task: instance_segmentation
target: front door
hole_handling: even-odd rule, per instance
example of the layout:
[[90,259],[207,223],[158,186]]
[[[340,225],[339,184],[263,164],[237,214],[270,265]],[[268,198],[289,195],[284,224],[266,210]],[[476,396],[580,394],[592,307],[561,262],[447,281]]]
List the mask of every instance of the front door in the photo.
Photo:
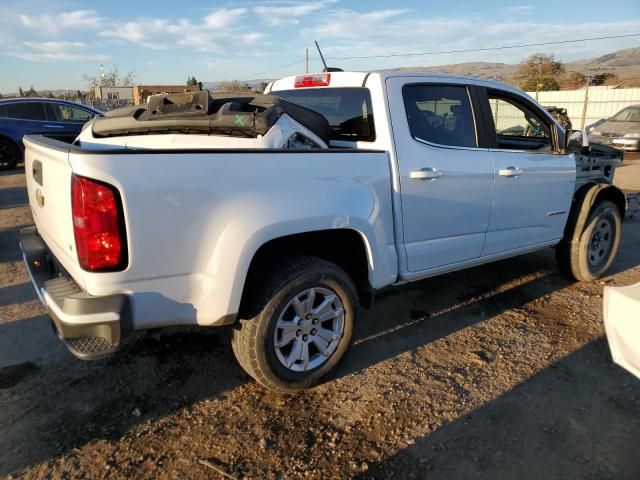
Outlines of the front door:
[[552,120],[532,102],[515,93],[488,89],[487,96],[481,95],[490,105],[485,110],[491,113],[492,119],[487,119],[487,123],[495,126],[495,145],[490,149],[495,168],[495,187],[492,211],[483,255],[492,255],[555,241],[562,237],[573,197],[575,180],[575,161],[572,155],[559,154],[559,147],[553,139]]
[[490,215],[493,185],[493,166],[491,154],[485,149],[478,148],[475,119],[470,88],[463,83],[442,85],[435,83],[407,84],[407,78],[389,78],[387,84],[400,181],[403,241],[408,272],[420,272],[444,267],[479,257],[483,248]]

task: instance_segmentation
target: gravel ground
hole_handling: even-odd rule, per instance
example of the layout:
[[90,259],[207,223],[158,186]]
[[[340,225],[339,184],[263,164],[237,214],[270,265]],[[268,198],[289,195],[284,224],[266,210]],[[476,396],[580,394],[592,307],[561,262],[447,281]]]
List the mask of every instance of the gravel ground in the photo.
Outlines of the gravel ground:
[[[602,326],[602,285],[625,285],[640,281],[640,218],[624,224],[622,248],[609,277],[592,284],[571,284],[557,273],[551,250],[382,291],[375,306],[358,325],[354,346],[334,377],[314,390],[288,397],[272,394],[252,382],[234,362],[225,330],[172,330],[148,332],[131,338],[117,357],[97,362],[76,361],[54,337],[21,263],[16,230],[31,222],[21,170],[0,174],[0,477],[56,478],[222,478],[221,471],[234,478],[404,478],[640,479],[640,457],[636,449],[640,432],[640,382],[611,362]],[[620,169],[620,176],[627,189],[640,189],[640,162]]]

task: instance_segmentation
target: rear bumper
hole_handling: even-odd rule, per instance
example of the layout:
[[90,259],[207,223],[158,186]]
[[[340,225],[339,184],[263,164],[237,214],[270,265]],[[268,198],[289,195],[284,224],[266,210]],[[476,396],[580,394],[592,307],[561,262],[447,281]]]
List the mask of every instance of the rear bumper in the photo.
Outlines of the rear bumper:
[[58,336],[75,356],[82,359],[91,360],[103,358],[112,354],[118,349],[124,333],[129,330],[130,320],[127,295],[121,294],[102,296],[92,296],[83,290],[64,272],[59,268],[56,260],[49,251],[34,226],[21,230],[20,244],[25,264],[39,299],[47,309],[53,323],[54,328]]

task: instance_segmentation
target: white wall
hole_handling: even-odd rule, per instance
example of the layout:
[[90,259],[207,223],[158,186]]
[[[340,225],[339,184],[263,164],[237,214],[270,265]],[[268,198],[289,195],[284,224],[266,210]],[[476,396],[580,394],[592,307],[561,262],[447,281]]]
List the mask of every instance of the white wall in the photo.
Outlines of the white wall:
[[574,129],[580,129],[604,118],[608,118],[625,107],[636,104],[640,104],[640,88],[618,88],[614,89],[608,88],[597,87],[586,89],[561,91],[526,92],[544,106],[557,106],[566,108]]

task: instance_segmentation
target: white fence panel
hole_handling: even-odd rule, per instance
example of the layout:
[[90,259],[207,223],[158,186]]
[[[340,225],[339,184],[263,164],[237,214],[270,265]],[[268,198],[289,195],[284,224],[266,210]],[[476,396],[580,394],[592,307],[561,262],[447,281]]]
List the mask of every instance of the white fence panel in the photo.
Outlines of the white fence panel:
[[640,88],[613,89],[601,88],[560,91],[526,92],[545,106],[556,106],[566,108],[574,129],[581,129],[601,119],[607,119],[625,107],[636,104],[640,104]]

